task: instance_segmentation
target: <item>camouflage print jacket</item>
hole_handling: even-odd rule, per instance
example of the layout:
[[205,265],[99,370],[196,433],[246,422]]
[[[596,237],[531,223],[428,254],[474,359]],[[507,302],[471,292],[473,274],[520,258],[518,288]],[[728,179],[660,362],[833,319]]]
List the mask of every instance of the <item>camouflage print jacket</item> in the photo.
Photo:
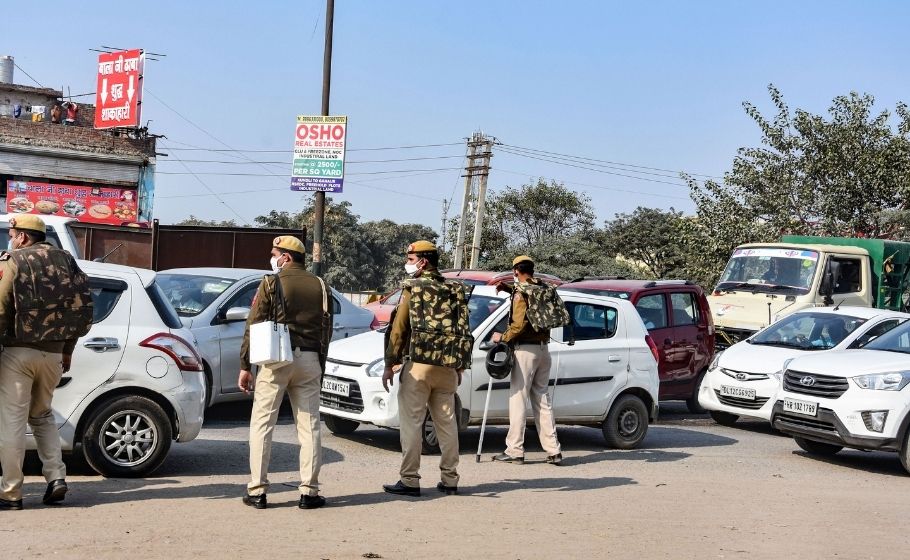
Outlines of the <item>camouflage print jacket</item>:
[[[522,293],[521,288],[516,286],[508,290],[512,295],[510,317],[510,322],[506,331],[503,335],[501,341],[512,344],[544,342],[550,340],[550,329],[539,331],[535,330],[527,316],[528,306],[528,299],[526,295]],[[535,284],[541,281],[531,277],[530,283]]]
[[42,242],[7,253],[0,254],[0,344],[11,347],[28,347],[50,353],[72,354],[78,338],[88,332],[92,322],[93,306],[86,277],[70,254],[47,243]]

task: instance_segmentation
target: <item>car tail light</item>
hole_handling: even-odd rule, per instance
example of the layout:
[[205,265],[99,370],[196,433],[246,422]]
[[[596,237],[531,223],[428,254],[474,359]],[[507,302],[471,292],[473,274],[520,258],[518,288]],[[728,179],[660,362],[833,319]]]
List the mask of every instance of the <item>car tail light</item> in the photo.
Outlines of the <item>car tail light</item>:
[[158,333],[141,342],[139,346],[155,349],[163,352],[169,355],[176,363],[179,369],[183,371],[204,371],[202,360],[191,344],[176,336],[168,333]]
[[660,358],[658,349],[655,343],[650,335],[646,335],[645,340],[655,359],[658,364],[660,363]]
[[379,321],[374,315],[373,319],[370,325],[370,330],[375,330],[381,328],[382,324]]

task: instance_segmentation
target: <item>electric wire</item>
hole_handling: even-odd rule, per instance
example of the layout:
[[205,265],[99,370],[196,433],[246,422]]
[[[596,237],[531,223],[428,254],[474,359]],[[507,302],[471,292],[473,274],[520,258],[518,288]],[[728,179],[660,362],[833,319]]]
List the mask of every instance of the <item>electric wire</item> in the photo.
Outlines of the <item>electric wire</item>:
[[[290,178],[290,173],[281,174],[275,173],[252,173],[230,172],[177,172],[157,171],[156,169],[156,174],[167,175],[190,175],[213,176],[229,176],[252,177],[269,177]],[[445,167],[447,168],[425,169],[411,169],[364,172],[346,173],[346,176],[375,175],[393,173],[424,172],[428,172],[447,171],[459,169],[463,169],[459,167]]]
[[193,172],[188,165],[184,164],[184,166],[190,174],[194,176],[198,182],[204,186],[221,204],[232,212],[236,217],[240,219],[242,223],[252,223],[239,214],[236,210],[225,201],[200,177]]
[[[293,151],[290,149],[282,149],[278,150],[270,149],[247,149],[241,150],[231,148],[227,149],[196,147],[179,148],[171,147],[166,149],[177,151],[195,151],[218,152],[249,153],[278,153],[289,154]],[[371,151],[397,150],[404,149],[414,149],[463,145],[463,142],[455,142],[451,143],[444,143],[379,147],[355,148],[346,148],[346,152]],[[175,143],[182,144],[180,142]]]
[[[689,197],[676,196],[663,193],[653,193],[607,186],[576,182],[553,177],[542,177],[542,178],[569,185],[574,185],[598,189],[625,193],[663,198],[669,198],[681,200],[690,200]],[[509,170],[500,168],[496,168],[497,172],[512,174],[532,178],[541,176],[536,174]]]
[[13,63],[15,67],[19,70],[38,85],[39,87],[43,88],[47,87],[45,86],[39,82],[14,61]]
[[[345,166],[349,165],[360,164],[388,163],[393,162],[419,161],[462,158],[464,156],[456,155],[451,156],[434,156],[410,158],[378,159],[380,160],[356,160],[344,161]],[[260,164],[267,165],[285,165],[290,167],[293,162],[289,161],[240,161],[236,160],[232,161],[199,159],[184,159],[180,161],[188,163],[204,163],[215,164],[238,165]],[[167,160],[162,160],[157,163],[171,163]]]

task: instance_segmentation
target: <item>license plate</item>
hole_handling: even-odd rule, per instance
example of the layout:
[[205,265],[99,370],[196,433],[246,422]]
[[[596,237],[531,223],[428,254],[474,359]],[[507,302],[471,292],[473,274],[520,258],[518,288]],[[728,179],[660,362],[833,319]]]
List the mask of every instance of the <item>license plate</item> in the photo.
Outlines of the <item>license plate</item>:
[[350,396],[350,385],[348,382],[340,381],[324,378],[322,384],[322,390],[326,392],[343,396]]
[[798,414],[815,417],[817,414],[818,403],[791,399],[787,398],[783,398],[783,410],[786,412],[792,412]]
[[756,398],[756,390],[738,387],[723,385],[721,385],[721,395],[723,396],[734,397],[754,401]]

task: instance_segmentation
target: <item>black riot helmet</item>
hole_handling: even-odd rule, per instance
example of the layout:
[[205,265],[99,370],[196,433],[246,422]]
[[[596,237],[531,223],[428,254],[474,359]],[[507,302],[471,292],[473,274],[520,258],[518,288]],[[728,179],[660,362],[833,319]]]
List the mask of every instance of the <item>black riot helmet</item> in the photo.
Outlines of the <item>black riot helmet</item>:
[[500,380],[509,376],[511,372],[513,363],[513,352],[511,347],[507,344],[503,342],[499,342],[490,348],[487,354],[486,363],[486,368],[487,372],[491,378]]

